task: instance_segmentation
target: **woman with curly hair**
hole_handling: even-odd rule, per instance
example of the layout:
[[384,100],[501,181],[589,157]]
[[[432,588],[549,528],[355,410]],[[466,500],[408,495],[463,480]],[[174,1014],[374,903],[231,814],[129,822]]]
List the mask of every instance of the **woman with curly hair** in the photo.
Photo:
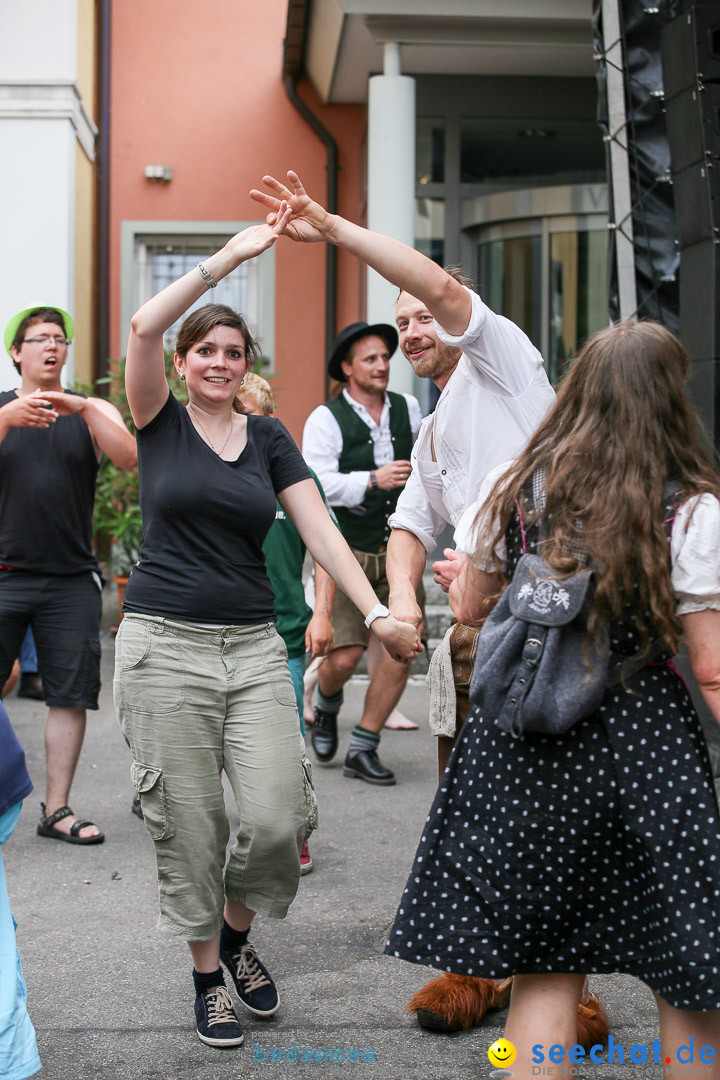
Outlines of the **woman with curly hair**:
[[596,591],[588,631],[593,648],[607,629],[613,654],[633,661],[621,682],[608,688],[598,710],[562,735],[509,734],[476,708],[466,724],[433,804],[387,949],[406,960],[461,973],[514,980],[505,1036],[518,1050],[512,1073],[520,1080],[558,1044],[564,1063],[582,1061],[582,1048],[574,1047],[576,1010],[585,974],[623,972],[641,978],[653,992],[659,1012],[661,1053],[678,1076],[678,1047],[720,1046],[720,823],[706,744],[690,696],[671,659],[684,641],[701,691],[714,717],[720,721],[720,477],[683,388],[690,361],[678,338],[657,323],[620,323],[595,335],[585,346],[560,389],[556,404],[518,459],[491,472],[455,534],[459,549],[472,553],[450,591],[451,605],[461,621],[481,620],[510,578],[522,553],[536,549],[561,577],[587,564],[595,570]]

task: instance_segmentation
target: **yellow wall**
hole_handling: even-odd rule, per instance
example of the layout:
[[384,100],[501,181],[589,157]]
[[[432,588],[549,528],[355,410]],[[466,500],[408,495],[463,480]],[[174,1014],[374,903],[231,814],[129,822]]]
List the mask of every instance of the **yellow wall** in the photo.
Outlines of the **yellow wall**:
[[[95,227],[96,217],[95,164],[89,160],[78,141],[76,145],[75,206],[75,254],[74,315],[76,334],[73,349],[76,379],[84,383],[91,383],[97,376],[95,338],[95,289],[97,276],[95,270]],[[77,81],[86,110],[96,122],[96,56],[97,40],[96,7],[94,0],[77,0],[78,23],[77,28]]]
[[97,375],[94,369],[95,317],[94,308],[96,276],[95,271],[95,250],[94,233],[95,211],[95,166],[88,159],[78,141],[76,147],[75,208],[75,262],[74,307],[73,315],[76,327],[76,334],[72,348],[76,378],[84,383],[91,383]]

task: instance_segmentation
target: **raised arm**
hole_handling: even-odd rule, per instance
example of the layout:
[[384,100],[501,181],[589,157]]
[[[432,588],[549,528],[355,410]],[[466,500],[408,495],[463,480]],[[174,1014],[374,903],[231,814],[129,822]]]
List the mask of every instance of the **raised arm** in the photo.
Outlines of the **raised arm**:
[[308,196],[297,174],[289,170],[287,185],[270,176],[263,176],[263,183],[268,191],[252,190],[249,195],[268,210],[268,222],[274,224],[285,203],[291,207],[292,216],[283,231],[295,241],[310,242],[322,240],[336,245],[356,256],[402,290],[421,300],[436,319],[451,334],[458,337],[466,330],[470,319],[472,302],[466,290],[433,261],[404,243],[363,228],[337,215],[332,215]]
[[[133,317],[126,358],[126,384],[128,400],[136,428],[144,427],[162,408],[168,396],[168,386],[165,374],[163,340],[164,332],[192,306],[210,287],[197,267],[148,300]],[[244,262],[258,255],[274,244],[290,219],[291,212],[288,207],[279,206],[274,225],[264,224],[250,227],[237,234],[219,251],[202,262],[207,275],[217,283]]]
[[[291,518],[312,556],[343,590],[365,617],[380,602],[351,550],[329,515],[314,481],[309,479],[295,484],[278,493],[278,500]],[[421,649],[415,628],[412,624],[398,622],[393,615],[373,620],[371,628],[393,658],[400,661],[412,659]]]

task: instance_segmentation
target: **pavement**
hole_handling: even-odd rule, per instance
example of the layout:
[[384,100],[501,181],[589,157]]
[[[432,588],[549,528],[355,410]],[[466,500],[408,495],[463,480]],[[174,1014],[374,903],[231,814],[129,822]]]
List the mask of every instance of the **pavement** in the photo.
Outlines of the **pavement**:
[[[421,724],[419,732],[386,732],[380,757],[399,777],[396,787],[376,788],[341,775],[348,732],[359,719],[366,682],[356,679],[349,684],[340,720],[341,750],[333,764],[314,767],[321,825],[309,844],[316,868],[301,880],[298,896],[286,920],[257,919],[251,937],[278,984],[282,1007],[274,1018],[262,1023],[238,1006],[246,1036],[243,1048],[222,1051],[203,1046],[195,1036],[190,957],[185,944],[156,932],[156,877],[152,847],[141,821],[131,813],[130,759],[114,714],[111,691],[114,637],[103,631],[103,691],[99,713],[90,714],[87,737],[73,789],[72,804],[81,817],[94,819],[106,833],[105,844],[82,848],[38,837],[35,832],[44,780],[44,706],[11,695],[5,703],[25,750],[36,790],[27,800],[14,834],[4,849],[9,892],[19,926],[17,936],[46,1080],[239,1080],[245,1078],[336,1080],[452,1080],[490,1076],[487,1047],[503,1033],[503,1016],[491,1013],[479,1028],[450,1036],[424,1032],[404,1010],[410,995],[427,981],[428,971],[382,955],[384,940],[395,913],[436,784],[435,743],[427,728],[427,692],[423,679],[413,675],[400,707]],[[657,1033],[653,1001],[648,989],[626,976],[601,976],[590,979],[609,1013],[616,1043],[651,1045]],[[581,1075],[601,1080],[660,1076],[660,1066],[586,1065]],[[238,819],[229,802],[231,825]]]

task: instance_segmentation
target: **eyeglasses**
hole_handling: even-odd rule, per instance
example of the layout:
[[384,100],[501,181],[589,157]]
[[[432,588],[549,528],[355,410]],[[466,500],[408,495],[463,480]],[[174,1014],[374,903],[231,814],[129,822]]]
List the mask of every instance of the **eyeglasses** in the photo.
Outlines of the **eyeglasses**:
[[30,343],[44,345],[51,343],[51,342],[59,346],[67,346],[71,343],[70,340],[62,336],[41,335],[37,337],[23,339],[23,343]]

